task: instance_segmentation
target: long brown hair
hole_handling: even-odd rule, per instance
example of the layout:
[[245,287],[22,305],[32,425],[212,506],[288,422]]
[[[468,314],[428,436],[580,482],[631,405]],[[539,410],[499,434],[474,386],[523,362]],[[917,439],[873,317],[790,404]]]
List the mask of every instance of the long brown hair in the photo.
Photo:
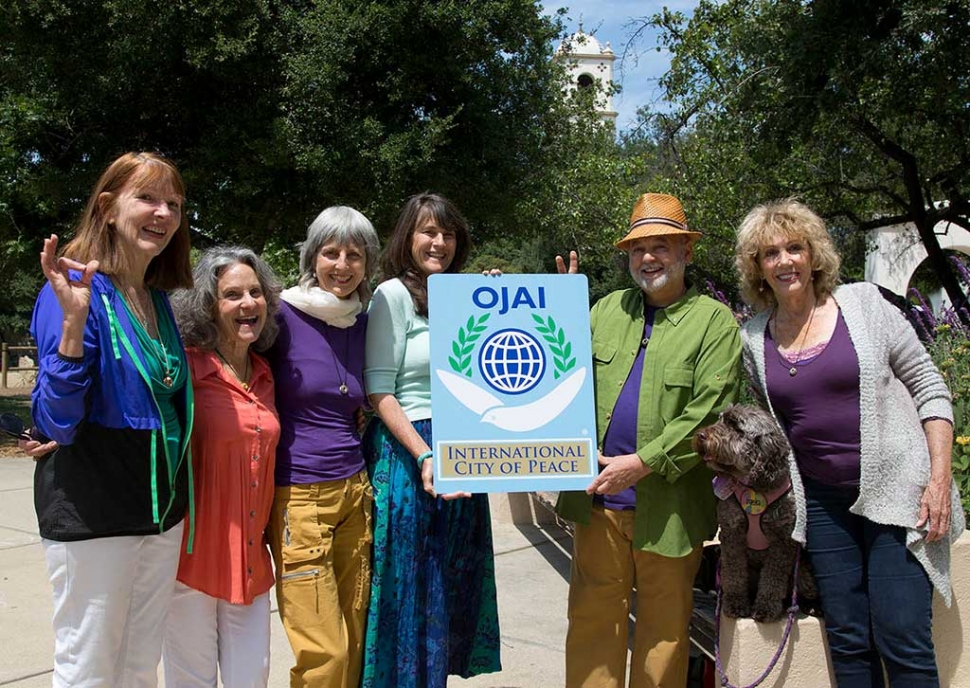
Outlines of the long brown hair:
[[414,233],[429,217],[441,228],[455,232],[456,243],[455,254],[445,273],[457,273],[462,270],[471,249],[471,240],[467,222],[451,201],[436,193],[426,192],[410,197],[400,212],[390,240],[381,258],[382,281],[399,277],[411,295],[416,313],[424,317],[428,316],[427,276],[415,263],[412,250]]
[[[63,248],[63,255],[80,262],[99,261],[99,269],[103,274],[116,275],[124,272],[127,268],[126,258],[118,245],[116,228],[107,221],[122,190],[129,185],[137,189],[156,184],[168,184],[183,200],[185,196],[184,181],[174,164],[160,154],[148,152],[128,152],[113,161],[101,175],[88,200],[84,211],[75,229],[74,238]],[[163,251],[150,262],[145,275],[146,286],[167,290],[191,287],[193,283],[190,259],[190,242],[186,210],[182,202],[179,228]],[[101,194],[108,194],[110,199],[105,201]]]

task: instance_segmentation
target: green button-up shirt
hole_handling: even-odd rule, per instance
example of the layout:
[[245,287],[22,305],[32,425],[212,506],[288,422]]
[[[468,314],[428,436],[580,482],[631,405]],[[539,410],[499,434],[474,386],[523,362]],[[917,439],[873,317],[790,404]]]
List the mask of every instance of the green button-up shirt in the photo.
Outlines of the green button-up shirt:
[[[634,547],[666,556],[684,556],[716,531],[715,500],[711,485],[712,474],[691,447],[692,436],[699,429],[714,422],[722,409],[736,400],[739,392],[741,345],[738,325],[728,307],[690,288],[681,299],[657,312],[645,355],[637,421],[637,454],[652,471],[637,483]],[[643,291],[635,288],[614,292],[600,300],[591,311],[593,370],[596,405],[598,444],[602,444],[614,408],[638,353],[645,324]],[[582,492],[562,492],[556,509],[563,518],[583,524],[589,523],[593,497]]]

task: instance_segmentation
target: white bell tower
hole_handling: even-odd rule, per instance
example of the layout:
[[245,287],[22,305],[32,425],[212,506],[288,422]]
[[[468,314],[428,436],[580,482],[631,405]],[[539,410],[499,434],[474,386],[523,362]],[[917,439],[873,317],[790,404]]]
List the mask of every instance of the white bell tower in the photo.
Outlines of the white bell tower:
[[604,120],[614,122],[619,114],[613,109],[613,64],[616,58],[608,41],[604,48],[594,36],[585,33],[581,22],[579,30],[562,42],[556,51],[556,58],[566,62],[570,91],[595,87],[600,90],[596,98],[596,110]]

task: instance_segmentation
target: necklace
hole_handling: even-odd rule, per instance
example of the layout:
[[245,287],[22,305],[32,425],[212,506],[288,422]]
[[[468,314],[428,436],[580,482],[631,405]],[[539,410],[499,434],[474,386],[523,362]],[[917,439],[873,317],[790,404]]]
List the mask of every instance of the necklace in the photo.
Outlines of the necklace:
[[133,286],[118,279],[112,278],[113,283],[127,306],[129,311],[141,325],[153,346],[159,347],[164,368],[162,383],[167,387],[171,387],[174,383],[173,373],[174,369],[159,329],[156,310],[149,289],[145,287],[141,292]]
[[[331,354],[333,359],[334,367],[336,373],[340,384],[338,388],[341,395],[346,395],[349,393],[349,389],[346,383],[346,369],[343,370],[343,375],[341,372],[341,367],[338,362],[333,346],[330,346]],[[346,355],[349,349],[349,328],[345,328],[345,341],[344,354]]]
[[[805,346],[812,324],[817,307],[817,303],[813,305],[807,326],[802,336],[802,344],[797,351],[791,351],[792,358],[788,360],[783,356],[777,341],[775,347],[779,362],[784,366],[789,365],[788,371],[790,376],[794,377],[798,373],[798,368],[804,360],[800,357],[805,350]],[[777,317],[775,317],[776,331],[778,323]]]
[[165,373],[162,380],[163,384],[167,387],[172,387],[174,381],[172,376],[173,370],[170,364],[169,354],[160,336],[158,343],[161,348],[163,356],[165,369]]
[[134,286],[120,280],[115,280],[115,284],[121,293],[131,311],[152,339],[159,336],[156,312],[148,289],[139,290]]
[[241,376],[235,368],[221,352],[218,348],[214,348],[214,350],[223,363],[240,383],[244,390],[248,392],[250,387],[248,382],[251,372],[251,364],[247,351],[246,360],[245,375]]

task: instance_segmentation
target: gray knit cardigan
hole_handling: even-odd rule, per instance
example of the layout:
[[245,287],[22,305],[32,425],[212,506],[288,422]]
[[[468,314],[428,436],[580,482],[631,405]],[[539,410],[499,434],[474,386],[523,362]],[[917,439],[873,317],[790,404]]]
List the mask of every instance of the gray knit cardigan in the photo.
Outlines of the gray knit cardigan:
[[[916,530],[921,496],[930,474],[930,457],[921,421],[931,418],[952,419],[951,396],[945,382],[911,326],[897,308],[887,302],[873,284],[859,283],[838,287],[834,293],[859,361],[861,460],[860,496],[849,511],[877,523],[901,526],[907,529],[907,547],[926,570],[930,580],[949,606],[951,601],[950,570],[950,546],[965,529],[965,519],[956,485],[952,486],[952,517],[949,537],[930,543],[924,540],[922,531]],[[742,328],[744,366],[754,389],[770,412],[778,419],[766,393],[765,362],[765,330],[773,308],[759,313]],[[797,515],[793,538],[804,544],[806,539],[806,509],[803,485],[792,453],[789,457]]]

